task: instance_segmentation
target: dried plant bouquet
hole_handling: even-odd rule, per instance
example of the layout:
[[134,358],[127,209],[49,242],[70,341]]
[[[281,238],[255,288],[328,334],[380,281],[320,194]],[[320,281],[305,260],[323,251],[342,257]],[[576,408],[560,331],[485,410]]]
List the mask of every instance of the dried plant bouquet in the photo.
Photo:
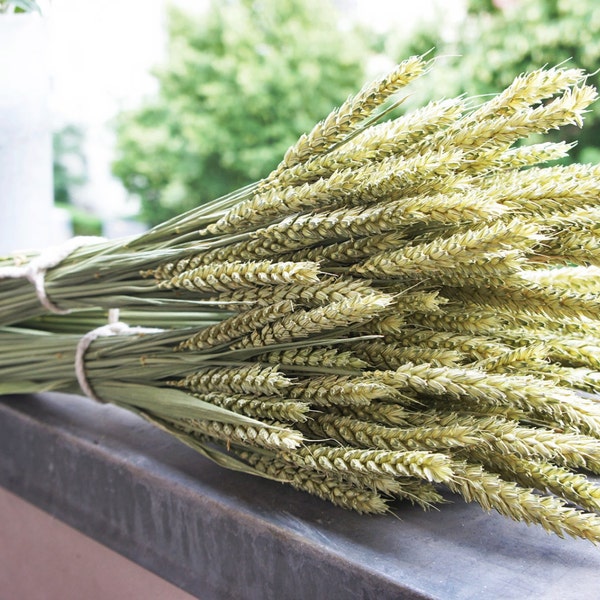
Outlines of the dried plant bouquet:
[[382,121],[399,90],[431,69],[432,61],[411,56],[385,78],[368,85],[298,140],[268,178],[126,241],[76,240],[65,248],[5,258],[0,269],[0,393],[57,390],[81,393],[131,409],[222,465],[281,481],[363,513],[387,512],[389,499],[402,498],[426,507],[442,502],[440,485],[513,519],[539,524],[551,532],[600,542],[600,487],[584,472],[600,474],[600,166],[546,164],[568,156],[569,143],[520,144],[526,138],[568,125],[579,126],[596,93],[579,69],[549,68],[519,76],[507,89],[483,104],[468,98],[440,100],[394,119]]

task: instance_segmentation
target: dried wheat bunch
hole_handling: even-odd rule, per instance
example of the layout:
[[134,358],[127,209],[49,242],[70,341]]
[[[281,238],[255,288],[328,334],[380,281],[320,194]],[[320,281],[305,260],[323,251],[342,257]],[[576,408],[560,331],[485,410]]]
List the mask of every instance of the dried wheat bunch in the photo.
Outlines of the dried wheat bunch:
[[[68,248],[66,253],[28,253],[5,260],[0,268],[0,391],[81,390],[101,401],[111,401],[136,412],[220,464],[287,483],[347,508],[370,514],[389,510],[388,500],[403,498],[426,508],[442,501],[440,486],[516,520],[539,524],[551,532],[600,542],[600,486],[585,474],[600,474],[600,166],[545,164],[567,156],[571,143],[520,144],[526,138],[568,125],[582,126],[584,114],[597,95],[579,69],[550,68],[519,76],[507,89],[481,105],[467,98],[439,100],[391,120],[377,122],[387,111],[385,102],[433,65],[422,57],[411,57],[385,77],[369,85],[301,137],[266,179],[159,226],[135,239]],[[121,308],[121,320],[103,326],[107,309]]]

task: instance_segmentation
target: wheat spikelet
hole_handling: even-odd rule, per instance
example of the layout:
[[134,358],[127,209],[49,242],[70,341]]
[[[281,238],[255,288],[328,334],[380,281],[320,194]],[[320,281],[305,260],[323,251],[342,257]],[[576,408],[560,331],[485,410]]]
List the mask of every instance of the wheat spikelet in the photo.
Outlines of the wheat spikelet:
[[[293,216],[273,225],[256,231],[250,234],[253,239],[237,244],[231,251],[233,256],[247,257],[258,254],[265,256],[274,251],[278,253],[289,252],[318,243],[322,244],[328,240],[338,241],[350,238],[385,233],[422,221],[435,221],[448,224],[487,220],[501,216],[504,210],[501,206],[492,202],[482,203],[480,198],[475,195],[452,194],[443,195],[412,197],[365,207],[344,208],[328,212]],[[217,250],[207,255],[207,260],[212,259],[230,258]],[[261,240],[261,245],[255,240]]]
[[498,113],[510,115],[559,93],[584,80],[586,74],[580,69],[573,69],[547,68],[537,70],[517,76],[507,88],[473,112],[470,116],[473,121],[494,117]]
[[529,270],[522,273],[523,277],[541,287],[549,286],[555,288],[570,290],[582,294],[600,294],[600,267],[593,266],[589,267],[576,266],[578,267],[564,267],[560,269],[549,269]]
[[428,291],[408,291],[397,286],[392,286],[389,291],[398,291],[398,295],[395,300],[392,308],[396,311],[411,313],[417,311],[425,313],[438,313],[442,312],[442,307],[449,301],[440,295],[438,290]]
[[464,355],[454,350],[437,349],[418,347],[402,346],[388,342],[374,341],[360,342],[352,346],[352,351],[365,360],[373,367],[380,369],[394,369],[406,363],[428,362],[438,366],[455,366],[464,359]]
[[600,341],[594,338],[586,339],[565,338],[564,336],[546,336],[544,340],[550,358],[566,366],[590,368],[600,371]]
[[[344,199],[346,203],[355,204],[374,203],[389,197],[402,196],[419,196],[425,188],[431,193],[438,191],[442,193],[444,189],[437,189],[435,183],[436,179],[444,179],[453,174],[462,163],[464,155],[461,150],[442,150],[435,152],[415,155],[406,159],[402,157],[391,157],[383,160],[376,164],[367,177],[362,177],[358,184]],[[451,185],[447,180],[442,186]]]
[[406,325],[406,317],[403,315],[393,314],[389,314],[378,318],[375,318],[368,322],[360,325],[360,327],[356,329],[357,333],[370,335],[371,334],[381,335],[387,338],[388,336],[400,333]]
[[173,421],[182,431],[193,434],[197,433],[201,436],[208,436],[228,443],[238,443],[270,449],[290,449],[297,448],[303,441],[302,435],[297,431],[274,424],[269,427],[261,427],[250,425],[235,425],[216,421],[193,419],[187,418]]
[[368,377],[357,377],[332,375],[330,376],[315,376],[296,383],[288,392],[289,398],[301,400],[316,406],[366,406],[373,400],[395,396],[394,390],[388,386]]
[[222,392],[228,394],[255,394],[259,396],[282,396],[292,385],[292,381],[279,372],[276,367],[257,364],[240,367],[233,367],[225,368],[219,367],[207,368],[183,379],[172,382],[173,386],[184,388],[199,394],[206,394],[212,392]]
[[543,133],[568,125],[582,126],[582,116],[585,110],[597,97],[596,91],[592,86],[584,86],[566,89],[563,94],[546,104],[533,108],[524,108],[506,116],[502,115],[487,119],[470,122],[467,128],[460,120],[456,124],[456,129],[444,131],[445,137],[439,142],[441,146],[446,145],[467,150],[498,147],[505,148],[520,139],[535,133]]
[[190,263],[197,267],[201,265],[208,265],[217,262],[255,261],[269,259],[273,259],[274,256],[284,254],[288,251],[286,246],[273,243],[269,245],[265,244],[262,240],[250,239],[246,239],[238,242],[229,244],[206,251],[194,257]]
[[441,101],[436,101],[396,119],[372,126],[362,131],[340,149],[313,156],[304,162],[280,171],[276,178],[271,178],[261,189],[295,186],[329,177],[334,171],[349,168],[357,168],[369,162],[378,161],[392,155],[401,153],[406,157],[411,155],[412,146],[425,137],[449,125],[460,115],[464,107],[461,99],[449,99]]
[[529,345],[509,350],[499,355],[475,362],[469,366],[492,372],[505,372],[516,369],[533,370],[544,365],[547,354],[546,344],[540,343],[533,343]]
[[476,174],[499,170],[508,171],[519,169],[561,159],[567,157],[574,144],[547,142],[507,149],[501,147],[480,151],[474,149],[458,172]]
[[554,235],[551,241],[544,246],[544,252],[546,256],[554,256],[561,260],[561,262],[581,265],[582,266],[593,266],[600,267],[600,236],[590,236],[588,231],[581,227],[579,230],[570,229],[561,231]]
[[382,123],[369,128],[358,135],[346,146],[341,151],[333,152],[332,156],[340,155],[355,148],[358,150],[375,152],[377,160],[393,154],[402,154],[406,156],[410,156],[414,148],[421,140],[454,123],[464,110],[464,102],[460,97],[438,101],[433,101],[425,106],[410,112],[389,122]]
[[547,225],[552,233],[558,233],[564,229],[573,230],[579,230],[586,235],[600,235],[600,208],[597,203],[600,198],[600,194],[596,193],[597,198],[592,195],[587,198],[570,197],[562,198],[558,201],[554,212],[545,216]]
[[456,477],[447,485],[454,491],[462,495],[468,502],[476,501],[486,510],[494,509],[501,514],[515,520],[538,524],[561,537],[565,535],[587,539],[596,543],[600,534],[600,517],[595,514],[582,512],[568,506],[561,500],[552,496],[538,496],[526,488],[521,488],[514,483],[508,482],[493,474],[486,472],[481,466],[455,461],[452,466]]
[[390,233],[372,235],[372,236],[331,243],[330,245],[304,248],[286,256],[286,260],[312,261],[319,260],[322,266],[333,263],[344,264],[351,264],[359,260],[384,251],[398,248],[406,238],[406,233],[399,231],[394,231]]
[[415,315],[444,315],[439,306],[444,302],[444,298],[439,298],[436,292],[404,292],[397,296],[394,301],[381,317],[377,317],[357,328],[360,333],[372,333],[381,334],[390,340],[403,335],[409,321],[412,321]]
[[408,364],[393,370],[373,372],[373,376],[381,382],[401,391],[407,389],[434,396],[446,396],[449,404],[451,399],[469,399],[479,404],[506,406],[513,407],[528,412],[533,416],[568,425],[574,429],[595,436],[600,435],[600,407],[568,390],[531,377],[488,373],[474,369],[443,367],[436,367],[426,364],[416,365]]
[[144,277],[153,277],[158,281],[167,280],[188,270],[190,270],[203,264],[203,262],[197,258],[203,254],[201,253],[196,253],[190,256],[173,261],[162,263],[153,269],[143,270],[140,274]]
[[425,510],[431,509],[434,506],[446,503],[447,501],[437,490],[437,486],[421,481],[415,481],[413,477],[412,479],[405,478],[402,482],[401,490],[394,493],[394,496],[403,500],[407,500],[414,505],[418,505]]
[[218,303],[224,303],[224,307],[230,310],[236,308],[235,303],[239,305],[240,310],[256,305],[258,306],[267,307],[274,303],[289,300],[293,301],[296,307],[310,307],[314,308],[347,299],[363,297],[378,292],[370,286],[370,282],[362,280],[343,276],[337,278],[325,277],[319,283],[312,285],[283,285],[266,288],[253,288],[236,290],[221,294],[217,297],[212,297],[211,301]]
[[515,421],[495,415],[476,416],[438,409],[429,411],[412,411],[405,414],[405,421],[413,426],[429,427],[440,426],[458,426],[470,428],[481,436],[479,445],[472,447],[468,452],[483,452],[492,451],[500,455],[514,456],[526,459],[536,459],[549,461],[572,468],[584,468],[596,472],[600,469],[600,442],[595,438],[579,434],[558,432],[545,429],[524,426]]
[[318,123],[311,132],[301,137],[296,144],[287,151],[279,167],[269,177],[276,178],[283,170],[305,161],[312,156],[323,153],[342,140],[351,132],[388,98],[423,73],[425,69],[425,63],[421,57],[413,56],[400,63],[392,72],[379,80],[367,85],[355,96],[350,98],[324,120]]
[[329,477],[325,473],[320,474],[295,467],[278,459],[273,459],[254,452],[242,451],[239,456],[256,469],[273,478],[289,484],[295,488],[313,494],[338,506],[356,511],[360,513],[377,514],[387,512],[387,505],[378,493],[341,480],[335,476]]
[[[371,401],[368,405],[360,406],[332,406],[328,407],[327,412],[332,415],[345,416],[364,421],[368,421],[377,424],[393,426],[403,426],[407,425],[406,415],[408,410],[396,403],[381,401]],[[394,392],[394,397],[398,398],[399,392]],[[409,402],[413,401],[409,399]]]
[[472,263],[477,255],[486,255],[492,251],[501,249],[509,244],[515,249],[516,244],[531,245],[539,238],[538,226],[516,219],[508,223],[499,221],[491,225],[484,225],[468,229],[444,238],[394,251],[380,253],[351,267],[349,271],[358,275],[380,278],[389,278],[427,273],[435,273],[456,268],[456,263]]
[[238,204],[217,221],[207,226],[207,231],[214,235],[221,234],[236,233],[267,225],[285,216],[319,208],[326,208],[336,204],[339,200],[347,197],[358,184],[362,178],[368,178],[370,173],[374,168],[372,164],[357,169],[349,168],[334,172],[328,179],[322,179],[299,186],[280,189],[267,190],[255,196],[251,200]]
[[436,450],[458,448],[477,443],[477,437],[472,428],[459,426],[437,427],[417,427],[407,428],[389,427],[366,422],[347,417],[324,414],[315,416],[315,419],[301,425],[317,435],[323,434],[341,442],[350,444],[358,448],[371,449],[379,449],[391,451]]
[[464,262],[457,262],[454,269],[447,269],[442,265],[438,272],[431,272],[431,280],[442,285],[455,286],[481,286],[490,287],[495,286],[518,285],[521,280],[520,274],[526,263],[526,256],[522,250],[516,249],[493,252],[473,253],[472,259]]
[[593,394],[600,394],[600,371],[581,367],[565,367],[559,364],[553,363],[538,366],[532,374],[537,375],[545,379],[552,381],[557,385],[574,389],[578,389]]
[[452,471],[449,465],[451,461],[446,455],[423,451],[413,451],[401,452],[357,449],[350,447],[340,447],[336,448],[317,444],[313,444],[296,452],[283,454],[282,459],[291,462],[299,467],[307,467],[318,471],[366,474],[372,474],[390,477],[414,476],[430,481],[443,482],[448,480],[452,475]]
[[426,106],[411,112],[393,120],[374,125],[362,131],[340,149],[332,151],[324,155],[316,155],[306,161],[280,172],[276,179],[269,180],[266,187],[277,187],[294,186],[328,177],[336,170],[359,167],[369,162],[378,161],[395,154],[401,154],[405,157],[413,155],[412,148],[418,141],[447,126],[459,117],[464,107],[462,99],[449,99],[430,103]]
[[536,124],[536,132],[545,132],[551,129],[557,129],[564,125],[574,125],[581,128],[583,125],[583,114],[586,108],[598,98],[597,90],[592,86],[588,85],[582,85],[578,87],[567,88],[563,95],[546,104],[534,109],[533,113]]
[[[481,182],[482,193],[510,209],[526,216],[541,216],[547,225],[552,225],[554,221],[561,227],[571,214],[574,222],[580,222],[585,218],[591,202],[598,198],[600,191],[600,176],[597,168],[586,165],[569,165],[571,166],[535,167],[526,170],[502,172]],[[590,222],[596,220],[591,212]]]
[[230,411],[257,419],[274,421],[299,422],[303,422],[307,420],[310,407],[307,403],[283,400],[279,397],[272,398],[237,395],[229,395],[215,392],[198,396],[203,400],[212,404],[225,408]]
[[374,163],[370,163],[358,168],[347,168],[333,173],[329,178],[281,190],[269,190],[256,196],[250,201],[238,204],[217,221],[207,227],[207,232],[214,235],[240,232],[266,225],[283,217],[299,213],[338,206],[342,204],[353,204],[373,203],[393,193],[407,192],[414,187],[437,177],[444,177],[452,173],[460,164],[462,152],[441,150],[406,159],[393,156]]
[[511,351],[511,346],[502,343],[491,337],[467,335],[441,331],[406,329],[398,336],[394,338],[395,342],[404,346],[419,346],[433,349],[444,348],[456,351],[475,360],[484,360],[488,358],[496,357]]
[[307,347],[271,352],[260,355],[256,357],[257,361],[288,366],[315,366],[352,369],[357,370],[362,369],[368,364],[349,351],[341,351],[335,348],[325,347],[309,346]]
[[159,289],[184,289],[207,292],[235,290],[241,288],[250,288],[256,286],[271,286],[290,283],[310,284],[318,281],[319,270],[317,263],[301,263],[261,261],[262,262],[233,262],[215,263],[198,267],[175,276],[170,279],[159,282]]
[[292,301],[285,300],[266,307],[260,307],[240,313],[222,321],[215,325],[203,329],[179,345],[179,349],[194,350],[206,349],[229,342],[283,317],[293,311],[294,306]]
[[494,454],[488,455],[475,453],[475,457],[483,463],[487,469],[498,474],[508,480],[515,480],[519,485],[540,490],[545,493],[553,493],[591,512],[600,512],[600,488],[583,475],[574,473],[562,467],[538,461],[524,459],[509,455]]
[[368,321],[384,310],[391,303],[391,296],[382,294],[370,294],[372,295],[354,297],[309,310],[299,309],[283,318],[249,334],[233,345],[234,348],[254,348],[287,342],[296,339],[301,339],[316,334]]
[[597,296],[593,294],[581,294],[567,290],[547,287],[545,288],[529,282],[523,278],[519,286],[491,287],[485,288],[481,287],[465,286],[461,288],[445,289],[441,292],[461,301],[468,311],[473,304],[488,309],[497,309],[518,314],[528,312],[544,315],[549,319],[562,319],[570,317],[576,318],[587,317],[595,320],[600,312],[600,304]]
[[[416,313],[411,314],[410,325],[419,326],[440,332],[456,335],[471,334],[478,337],[490,335],[504,327],[507,321],[505,317],[496,311],[479,309],[467,313],[463,307],[445,307],[443,314],[431,313]],[[395,334],[393,339],[400,338],[404,328],[400,328],[395,332],[381,332],[387,335],[390,333]]]

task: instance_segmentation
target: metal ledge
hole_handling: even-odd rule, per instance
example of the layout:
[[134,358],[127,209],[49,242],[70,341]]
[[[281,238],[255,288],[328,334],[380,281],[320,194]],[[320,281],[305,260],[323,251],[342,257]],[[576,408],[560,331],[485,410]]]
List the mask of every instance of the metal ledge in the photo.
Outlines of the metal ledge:
[[600,551],[585,541],[557,539],[538,528],[515,523],[449,496],[453,503],[427,513],[407,505],[399,505],[395,515],[372,517],[353,514],[280,484],[221,469],[128,412],[82,398],[58,394],[3,397],[0,402],[0,485],[202,600],[249,599],[433,599],[507,599],[528,598],[597,600]]

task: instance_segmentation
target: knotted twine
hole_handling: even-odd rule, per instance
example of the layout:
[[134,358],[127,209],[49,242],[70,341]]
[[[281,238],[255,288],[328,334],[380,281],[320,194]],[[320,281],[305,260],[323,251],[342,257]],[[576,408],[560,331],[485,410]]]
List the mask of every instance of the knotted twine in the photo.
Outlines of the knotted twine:
[[[0,267],[0,279],[26,279],[31,282],[41,305],[50,312],[61,315],[69,314],[72,310],[61,308],[51,301],[47,294],[45,287],[45,275],[48,270],[57,266],[78,248],[106,241],[104,237],[90,236],[77,236],[68,240],[63,244],[47,248],[23,266],[10,266]],[[107,337],[117,335],[130,335],[150,333],[161,333],[163,329],[137,326],[133,327],[119,320],[119,309],[110,309],[108,323],[93,330],[81,337],[76,348],[74,365],[77,381],[82,391],[90,398],[98,402],[105,403],[94,391],[87,377],[85,369],[85,355],[92,342],[100,337]]]
[[90,331],[81,338],[78,343],[76,348],[74,365],[77,379],[79,386],[86,396],[101,403],[107,402],[95,393],[87,377],[85,369],[85,355],[89,347],[93,341],[100,337],[108,337],[118,335],[129,335],[155,333],[160,333],[164,331],[163,329],[137,326],[132,327],[124,323],[119,320],[119,309],[111,309],[109,312],[109,320],[107,324]]
[[57,266],[74,251],[81,247],[106,241],[104,237],[90,236],[77,236],[68,240],[63,244],[46,248],[24,266],[10,266],[0,267],[0,279],[26,279],[33,284],[38,300],[43,307],[50,312],[63,315],[69,313],[71,309],[62,309],[52,302],[47,295],[45,287],[45,277],[47,270]]

